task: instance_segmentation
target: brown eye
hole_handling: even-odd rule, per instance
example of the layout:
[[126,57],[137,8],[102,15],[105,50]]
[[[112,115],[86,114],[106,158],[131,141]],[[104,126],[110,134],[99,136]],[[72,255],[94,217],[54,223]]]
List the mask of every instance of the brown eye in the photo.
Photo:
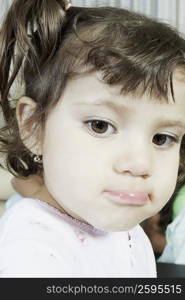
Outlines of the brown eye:
[[108,129],[109,124],[107,122],[95,120],[96,121],[92,121],[91,126],[92,130],[97,133],[101,133],[99,134],[105,133]]
[[107,122],[102,120],[90,120],[84,123],[88,124],[87,125],[90,131],[95,134],[100,136],[105,137],[112,135],[116,130],[114,126]]
[[153,138],[153,140],[152,140],[155,145],[160,146],[169,146],[174,143],[177,143],[178,141],[178,139],[176,137],[165,134],[156,134]]
[[167,136],[163,134],[156,134],[153,138],[153,143],[159,146],[164,144],[166,142]]

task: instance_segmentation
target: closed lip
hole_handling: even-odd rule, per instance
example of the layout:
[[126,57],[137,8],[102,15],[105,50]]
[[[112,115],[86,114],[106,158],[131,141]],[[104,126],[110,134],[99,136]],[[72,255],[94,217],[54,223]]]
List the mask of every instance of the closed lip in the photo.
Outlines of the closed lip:
[[122,204],[134,205],[138,205],[140,206],[144,205],[149,201],[150,197],[148,193],[146,192],[138,191],[120,190],[106,190],[105,192],[109,199],[114,202]]

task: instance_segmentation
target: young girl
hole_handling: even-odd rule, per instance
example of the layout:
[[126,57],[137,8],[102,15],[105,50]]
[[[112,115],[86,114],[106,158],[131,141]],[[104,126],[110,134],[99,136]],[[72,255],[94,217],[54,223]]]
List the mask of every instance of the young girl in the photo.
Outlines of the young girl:
[[[169,199],[175,189],[177,178],[184,176],[184,172],[185,94],[185,58],[185,42],[174,30],[165,25],[123,9],[113,8],[87,8],[73,7],[65,0],[15,0],[5,20],[1,34],[0,65],[0,79],[1,105],[7,125],[1,132],[1,152],[7,153],[6,163],[8,170],[19,178],[24,178],[35,174],[40,180],[37,191],[27,198],[19,197],[9,208],[0,220],[0,273],[2,277],[156,277],[154,254],[148,239],[138,223],[157,213]],[[14,85],[18,78],[25,89],[20,100],[13,99]]]

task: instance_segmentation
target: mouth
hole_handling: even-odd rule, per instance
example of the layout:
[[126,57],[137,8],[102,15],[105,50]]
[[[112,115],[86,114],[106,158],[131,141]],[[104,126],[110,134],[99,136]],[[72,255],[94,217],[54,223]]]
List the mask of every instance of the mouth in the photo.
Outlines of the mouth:
[[146,204],[149,201],[150,197],[148,193],[144,192],[136,191],[120,190],[114,191],[116,190],[106,190],[105,193],[109,200],[110,200],[113,202],[120,204],[142,206]]

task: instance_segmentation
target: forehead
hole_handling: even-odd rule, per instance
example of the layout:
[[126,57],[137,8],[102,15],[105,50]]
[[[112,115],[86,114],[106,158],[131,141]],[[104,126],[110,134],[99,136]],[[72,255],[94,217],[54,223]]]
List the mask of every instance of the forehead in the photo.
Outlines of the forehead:
[[[174,94],[175,102],[180,105],[184,105],[185,101],[185,70],[184,72],[180,71],[176,71],[174,74],[173,80],[173,84]],[[171,104],[171,101],[170,102]]]
[[69,80],[63,95],[63,102],[66,98],[70,98],[70,103],[75,103],[81,99],[81,101],[87,104],[94,104],[95,101],[99,100],[99,102],[106,102],[103,100],[111,100],[115,105],[120,106],[125,104],[132,105],[132,103],[139,101],[140,106],[142,102],[143,103],[147,104],[147,103],[164,106],[162,105],[168,106],[172,105],[173,107],[179,105],[185,106],[185,74],[179,71],[175,71],[173,78],[173,82],[174,100],[169,86],[168,102],[166,99],[160,99],[150,96],[147,92],[141,96],[140,92],[132,94],[125,95],[122,91],[122,85],[115,85],[111,86],[103,82],[101,73],[98,72],[90,74],[82,74],[75,77]]

